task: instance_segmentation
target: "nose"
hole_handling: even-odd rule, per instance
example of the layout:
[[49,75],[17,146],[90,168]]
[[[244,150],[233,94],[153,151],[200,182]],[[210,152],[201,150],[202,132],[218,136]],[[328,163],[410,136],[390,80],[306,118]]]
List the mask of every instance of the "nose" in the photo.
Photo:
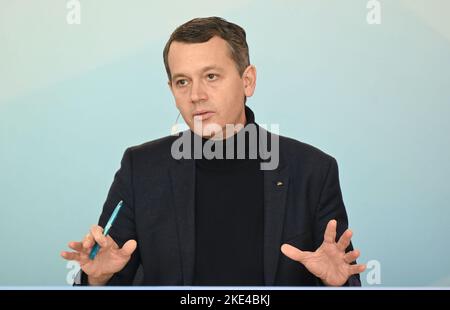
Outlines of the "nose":
[[191,101],[192,103],[196,103],[207,100],[207,94],[205,90],[205,88],[202,82],[200,81],[194,82],[193,80],[191,90]]

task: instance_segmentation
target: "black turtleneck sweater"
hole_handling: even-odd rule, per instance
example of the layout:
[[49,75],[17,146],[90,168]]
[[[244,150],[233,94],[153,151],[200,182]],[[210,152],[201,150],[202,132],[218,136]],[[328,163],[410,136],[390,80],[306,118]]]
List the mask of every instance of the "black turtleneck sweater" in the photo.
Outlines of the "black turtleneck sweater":
[[[234,159],[201,159],[196,159],[195,210],[196,244],[194,285],[264,285],[263,260],[263,224],[264,218],[263,201],[264,197],[263,186],[263,172],[260,168],[260,159],[248,159],[248,141],[246,141],[246,159],[236,159],[236,135],[233,136],[235,144],[235,154]],[[247,124],[254,123],[254,117],[252,111],[246,108]],[[224,155],[226,149],[224,142]],[[207,140],[203,139],[203,145]]]

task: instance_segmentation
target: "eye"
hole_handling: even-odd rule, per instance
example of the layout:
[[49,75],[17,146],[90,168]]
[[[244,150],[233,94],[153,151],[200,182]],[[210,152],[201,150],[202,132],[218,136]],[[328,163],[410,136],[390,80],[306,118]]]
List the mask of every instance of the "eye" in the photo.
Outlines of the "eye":
[[211,74],[207,74],[207,79],[210,81],[216,80],[218,77],[216,74],[210,73]]
[[187,85],[188,81],[185,79],[181,79],[176,81],[176,85],[182,87]]

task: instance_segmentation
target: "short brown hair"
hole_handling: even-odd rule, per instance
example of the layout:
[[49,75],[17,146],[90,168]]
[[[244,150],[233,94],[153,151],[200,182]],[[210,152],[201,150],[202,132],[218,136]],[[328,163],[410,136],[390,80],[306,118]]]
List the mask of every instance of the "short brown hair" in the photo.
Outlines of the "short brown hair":
[[246,40],[246,34],[243,28],[220,17],[208,17],[206,18],[195,18],[181,25],[173,32],[165,46],[163,53],[164,65],[170,82],[171,80],[171,74],[168,62],[168,55],[171,43],[174,41],[188,43],[201,43],[209,41],[213,36],[219,36],[227,42],[230,49],[231,57],[234,61],[238,71],[241,76],[250,63],[248,46]]

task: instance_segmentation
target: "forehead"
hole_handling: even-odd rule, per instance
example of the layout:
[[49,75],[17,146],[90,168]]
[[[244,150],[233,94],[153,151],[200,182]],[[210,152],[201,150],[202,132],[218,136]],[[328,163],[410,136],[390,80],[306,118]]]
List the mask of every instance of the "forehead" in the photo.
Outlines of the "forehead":
[[231,51],[227,42],[219,37],[215,36],[206,42],[200,43],[196,43],[172,42],[169,50],[168,59],[169,65],[172,75],[179,74],[193,74],[205,67],[218,67],[225,69],[229,66],[234,66],[234,62],[231,56]]

